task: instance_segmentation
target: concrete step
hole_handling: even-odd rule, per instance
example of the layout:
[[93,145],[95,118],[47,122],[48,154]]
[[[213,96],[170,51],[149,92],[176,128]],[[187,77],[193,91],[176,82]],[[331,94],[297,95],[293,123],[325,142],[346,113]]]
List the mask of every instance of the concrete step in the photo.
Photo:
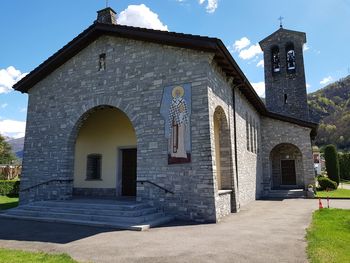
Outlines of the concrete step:
[[[105,209],[101,209],[79,208],[71,207],[67,206],[69,207],[45,207],[45,211],[50,212],[54,212],[74,214],[97,215],[123,217],[132,217],[141,216],[149,214],[156,213],[157,209],[153,207],[143,208],[142,208],[135,210],[131,210]],[[22,209],[32,211],[41,211],[43,210],[43,206],[37,205],[27,205],[22,207]]]
[[269,198],[281,198],[285,199],[290,198],[305,198],[306,196],[306,192],[302,189],[293,189],[287,190],[283,189],[279,189],[277,190],[270,190],[267,195],[266,197]]
[[0,217],[7,218],[13,218],[49,222],[53,222],[68,223],[95,226],[110,227],[119,229],[138,230],[143,230],[163,224],[172,221],[174,217],[165,215],[165,213],[161,212],[156,208],[144,203],[133,201],[122,201],[118,202],[114,200],[96,200],[96,202],[93,200],[71,200],[69,201],[46,201],[36,202],[10,209],[0,214]]
[[164,215],[164,213],[160,212],[150,214],[143,216],[124,217],[110,216],[92,215],[80,214],[76,213],[74,214],[66,212],[64,213],[59,212],[37,211],[32,211],[20,208],[7,212],[10,215],[36,217],[41,217],[62,218],[69,219],[73,218],[79,220],[95,221],[114,222],[121,222],[139,224],[143,223],[147,221],[151,221],[155,219]]
[[[35,202],[36,206],[37,205],[48,207],[62,207],[67,208],[65,207],[76,208],[82,208],[93,209],[98,210],[96,209],[106,210],[110,209],[125,210],[132,211],[130,210],[135,210],[143,208],[147,208],[151,207],[148,204],[140,202],[132,201],[134,202],[128,201],[118,201],[107,203],[104,203],[103,200],[98,200],[97,202],[93,202],[93,200],[81,201],[80,199],[78,200],[56,201],[43,201]],[[110,201],[106,200],[106,202]]]
[[105,227],[117,229],[122,230],[143,231],[148,229],[152,227],[156,227],[170,222],[176,219],[172,216],[165,216],[161,217],[149,222],[145,222],[144,224],[132,224],[125,222],[114,222],[92,221],[84,220],[70,219],[66,219],[46,217],[37,217],[9,215],[6,213],[0,213],[0,218],[6,218],[24,220],[29,220],[41,222],[58,223],[64,223],[78,225],[82,225],[98,227]]

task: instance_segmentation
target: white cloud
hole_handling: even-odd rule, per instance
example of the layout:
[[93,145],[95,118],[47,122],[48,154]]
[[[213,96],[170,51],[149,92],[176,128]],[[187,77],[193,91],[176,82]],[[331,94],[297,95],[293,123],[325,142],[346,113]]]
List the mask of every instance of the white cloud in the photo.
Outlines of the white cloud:
[[16,138],[24,137],[25,131],[26,122],[24,121],[19,121],[6,119],[0,121],[0,132],[1,134],[9,137]]
[[306,42],[303,46],[303,50],[304,52],[310,49],[308,45],[307,44]]
[[7,67],[9,68],[4,69],[0,69],[0,94],[9,92],[12,90],[12,86],[25,76],[28,73],[21,73],[21,71],[12,66]]
[[25,107],[22,108],[21,107],[19,111],[22,112],[26,112],[27,110],[27,108]]
[[239,51],[245,48],[250,45],[251,42],[250,41],[247,37],[243,37],[240,39],[235,41],[235,43],[233,45],[234,51]]
[[206,10],[208,13],[212,13],[215,12],[218,6],[218,1],[220,0],[198,0],[199,4],[201,5],[205,3],[206,2],[207,2],[206,9]]
[[0,107],[4,109],[5,108],[9,105],[6,103],[3,104],[2,103]]
[[307,89],[311,88],[311,85],[308,83],[306,83],[306,87]]
[[260,54],[262,54],[262,51],[258,43],[254,45],[251,45],[249,48],[241,50],[239,53],[239,57],[244,60],[252,59],[254,57]]
[[255,83],[251,83],[251,84],[256,92],[260,97],[265,97],[265,83],[263,82],[259,82]]
[[330,76],[323,78],[320,82],[321,85],[324,85],[329,83],[334,79]]
[[129,5],[125,10],[120,13],[117,20],[119,24],[124,25],[139,27],[157,30],[168,31],[168,27],[161,22],[157,14],[151,11],[146,5],[142,4],[138,5]]
[[256,66],[258,67],[262,67],[263,69],[264,65],[264,60],[263,59],[259,61]]

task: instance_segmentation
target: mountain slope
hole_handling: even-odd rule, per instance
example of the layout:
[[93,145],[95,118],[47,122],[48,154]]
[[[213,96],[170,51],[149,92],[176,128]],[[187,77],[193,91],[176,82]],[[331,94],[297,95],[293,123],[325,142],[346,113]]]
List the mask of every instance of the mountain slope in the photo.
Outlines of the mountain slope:
[[16,139],[9,139],[8,142],[11,146],[12,150],[15,154],[18,157],[16,158],[22,159],[23,157],[23,151],[24,141],[24,137]]
[[313,121],[320,123],[318,134],[316,138],[316,145],[321,146],[331,143],[337,145],[338,149],[346,150],[350,150],[350,75],[347,77],[328,85],[322,89],[312,93],[308,94],[308,102],[310,111],[310,115]]

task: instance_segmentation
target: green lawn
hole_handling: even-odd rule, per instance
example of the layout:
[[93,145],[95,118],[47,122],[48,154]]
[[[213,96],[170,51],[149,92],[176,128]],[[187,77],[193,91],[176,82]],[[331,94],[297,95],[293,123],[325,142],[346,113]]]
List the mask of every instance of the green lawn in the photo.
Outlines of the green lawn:
[[340,263],[344,262],[345,263],[350,262],[350,210],[334,209],[323,209],[313,212],[312,222],[307,232],[307,240],[308,242],[307,251],[310,263]]
[[326,198],[327,196],[333,198],[349,198],[350,200],[350,190],[346,189],[342,189],[338,188],[337,190],[331,191],[317,191],[316,197],[321,198]]
[[0,196],[0,210],[2,210],[12,208],[18,206],[18,197],[14,197]]
[[40,252],[28,252],[17,250],[1,249],[0,247],[0,263],[35,263],[39,262],[52,263],[71,263],[78,262],[74,260],[69,256],[65,254],[48,254]]

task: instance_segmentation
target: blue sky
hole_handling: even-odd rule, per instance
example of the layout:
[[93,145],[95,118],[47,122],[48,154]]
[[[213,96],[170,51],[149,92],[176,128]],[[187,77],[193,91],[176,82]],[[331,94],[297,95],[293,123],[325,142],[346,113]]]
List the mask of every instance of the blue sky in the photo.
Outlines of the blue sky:
[[[119,15],[119,23],[164,30],[217,37],[224,42],[239,65],[259,94],[263,95],[264,77],[263,73],[262,52],[256,44],[261,40],[279,28],[278,16],[284,16],[283,24],[286,29],[307,32],[307,44],[304,55],[308,92],[312,92],[331,82],[350,74],[350,0],[244,0],[239,1],[227,0],[142,0],[138,1],[118,0],[109,0],[109,4]],[[96,11],[105,7],[105,0],[0,0],[0,77],[0,133],[13,137],[23,136],[26,118],[27,95],[11,90],[12,85],[27,73],[32,70],[90,25],[96,18]]]

